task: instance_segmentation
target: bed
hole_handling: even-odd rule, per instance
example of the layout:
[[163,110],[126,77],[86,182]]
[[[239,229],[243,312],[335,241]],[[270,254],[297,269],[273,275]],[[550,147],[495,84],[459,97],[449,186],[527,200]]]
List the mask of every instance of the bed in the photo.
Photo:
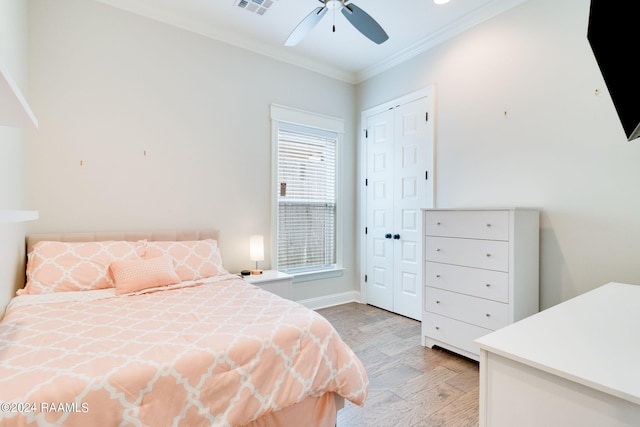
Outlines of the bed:
[[32,235],[27,238],[27,284],[10,303],[0,324],[0,426],[50,425],[79,426],[95,425],[144,426],[336,426],[336,412],[347,400],[362,406],[368,393],[368,377],[361,362],[325,318],[313,311],[254,286],[225,271],[218,248],[216,230],[175,232]]

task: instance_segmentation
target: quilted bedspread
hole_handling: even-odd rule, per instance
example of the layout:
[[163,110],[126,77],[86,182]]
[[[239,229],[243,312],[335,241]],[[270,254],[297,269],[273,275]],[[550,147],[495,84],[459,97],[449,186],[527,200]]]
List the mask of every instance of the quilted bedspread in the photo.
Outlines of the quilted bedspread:
[[226,276],[194,282],[184,282],[171,288],[134,295],[116,296],[112,289],[15,297],[9,306],[0,327],[0,426],[45,425],[84,426],[91,425],[154,426],[175,425],[198,426],[241,426],[270,412],[290,406],[310,396],[320,396],[327,392],[336,392],[357,405],[363,404],[368,391],[368,379],[362,364],[329,323],[320,315],[294,302],[283,299],[233,276]]

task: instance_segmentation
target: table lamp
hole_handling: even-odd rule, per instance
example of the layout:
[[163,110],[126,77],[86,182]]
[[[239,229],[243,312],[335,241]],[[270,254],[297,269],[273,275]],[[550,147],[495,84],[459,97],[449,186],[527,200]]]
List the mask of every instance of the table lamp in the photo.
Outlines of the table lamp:
[[264,260],[264,239],[262,235],[251,235],[250,238],[250,260],[256,262],[255,270],[251,270],[251,274],[262,274],[262,270],[258,269],[258,262]]

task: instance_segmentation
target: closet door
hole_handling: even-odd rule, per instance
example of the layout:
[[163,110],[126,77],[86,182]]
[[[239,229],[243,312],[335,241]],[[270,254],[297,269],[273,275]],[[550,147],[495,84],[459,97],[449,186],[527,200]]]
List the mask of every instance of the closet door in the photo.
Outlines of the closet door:
[[393,242],[394,246],[394,312],[416,319],[422,319],[422,288],[421,284],[422,266],[422,221],[421,208],[432,206],[433,193],[429,173],[432,173],[433,149],[432,127],[427,115],[429,99],[423,98],[394,108],[395,119],[394,158]]
[[394,110],[388,110],[370,117],[367,122],[367,147],[366,166],[367,174],[366,197],[366,220],[367,228],[365,236],[366,246],[366,265],[367,303],[390,311],[394,311],[394,247],[391,233],[394,227],[393,214],[394,170]]
[[433,104],[431,97],[424,97],[371,116],[367,118],[366,159],[366,192],[365,210],[366,230],[365,239],[366,251],[365,270],[367,303],[415,319],[420,319],[422,311],[421,262],[422,257],[421,208],[433,206],[432,170],[433,166],[433,127],[428,114]]

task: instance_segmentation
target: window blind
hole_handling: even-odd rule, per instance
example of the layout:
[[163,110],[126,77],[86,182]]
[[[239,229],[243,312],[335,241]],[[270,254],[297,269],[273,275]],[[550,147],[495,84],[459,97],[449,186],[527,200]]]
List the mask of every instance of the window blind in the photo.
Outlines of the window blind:
[[337,133],[283,123],[278,128],[278,189],[278,237],[277,244],[278,268],[282,270],[311,270],[325,268],[336,264],[336,155]]

